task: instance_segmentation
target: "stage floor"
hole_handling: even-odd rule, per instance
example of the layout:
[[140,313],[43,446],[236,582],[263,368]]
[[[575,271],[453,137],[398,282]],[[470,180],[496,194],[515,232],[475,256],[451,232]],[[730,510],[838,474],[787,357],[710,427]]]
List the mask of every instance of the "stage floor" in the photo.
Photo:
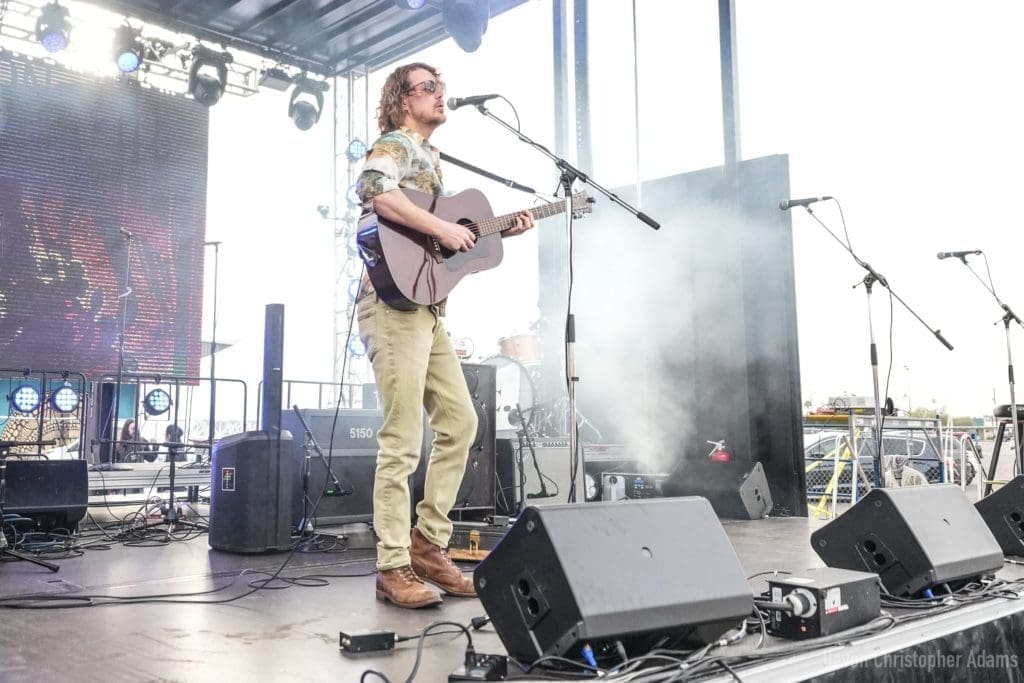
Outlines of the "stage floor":
[[[77,681],[142,680],[185,681],[221,680],[358,681],[367,668],[380,670],[395,683],[406,680],[415,660],[415,641],[399,645],[395,652],[350,657],[338,651],[339,630],[384,629],[411,636],[436,619],[465,623],[484,612],[476,599],[447,598],[440,608],[405,611],[374,599],[372,536],[365,524],[322,530],[347,534],[347,550],[295,554],[288,566],[288,576],[315,574],[328,577],[326,586],[262,590],[227,604],[145,604],[34,611],[4,610],[0,639],[0,679],[7,681],[71,679]],[[243,569],[274,573],[287,555],[239,556],[210,550],[205,535],[191,540],[153,547],[129,547],[113,543],[108,550],[88,550],[84,556],[60,561],[61,569],[56,575],[26,562],[0,563],[0,597],[37,593],[125,595],[181,594],[227,585]],[[993,619],[1020,614],[1024,601],[997,600],[913,623],[855,645],[739,670],[742,680],[793,680],[818,676],[868,660]],[[824,523],[802,518],[774,518],[748,522],[724,522],[748,576],[773,570],[799,570],[822,565],[808,545],[809,533]],[[416,681],[444,681],[462,660],[466,640],[461,634],[428,638]],[[505,653],[498,637],[489,626],[472,634],[477,653]],[[192,600],[226,599],[248,591],[248,582],[265,575],[251,573],[235,579],[230,588]],[[1021,567],[1006,567],[1003,578],[1021,578]],[[754,592],[765,589],[764,577],[750,582]]]

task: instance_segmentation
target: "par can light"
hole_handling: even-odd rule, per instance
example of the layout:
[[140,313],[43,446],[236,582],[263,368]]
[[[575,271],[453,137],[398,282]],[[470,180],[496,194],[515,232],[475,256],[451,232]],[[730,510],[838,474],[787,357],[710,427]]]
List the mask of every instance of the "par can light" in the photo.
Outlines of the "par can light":
[[163,389],[159,388],[155,388],[146,394],[143,401],[143,406],[146,413],[152,416],[160,415],[167,412],[170,409],[171,401],[169,394]]
[[52,392],[49,401],[51,407],[55,412],[63,414],[72,413],[78,409],[80,402],[80,397],[73,387],[69,385],[64,385]]
[[42,401],[38,389],[30,384],[24,384],[17,387],[10,396],[10,402],[12,407],[16,412],[23,413],[30,413],[36,410]]

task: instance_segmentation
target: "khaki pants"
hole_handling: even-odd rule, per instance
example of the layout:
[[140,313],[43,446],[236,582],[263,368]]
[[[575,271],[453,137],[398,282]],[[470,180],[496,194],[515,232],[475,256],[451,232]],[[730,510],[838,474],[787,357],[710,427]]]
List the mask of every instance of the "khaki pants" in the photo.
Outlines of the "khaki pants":
[[374,527],[379,538],[377,558],[377,569],[385,570],[409,564],[411,503],[408,479],[419,463],[423,436],[423,409],[427,412],[430,426],[435,434],[427,467],[423,499],[416,507],[419,531],[436,546],[447,547],[453,526],[447,515],[454,504],[465,470],[469,448],[476,433],[477,419],[459,361],[435,308],[423,306],[408,312],[391,308],[370,292],[358,302],[357,315],[360,335],[366,346],[373,369],[384,418],[378,437],[379,448],[373,496]]

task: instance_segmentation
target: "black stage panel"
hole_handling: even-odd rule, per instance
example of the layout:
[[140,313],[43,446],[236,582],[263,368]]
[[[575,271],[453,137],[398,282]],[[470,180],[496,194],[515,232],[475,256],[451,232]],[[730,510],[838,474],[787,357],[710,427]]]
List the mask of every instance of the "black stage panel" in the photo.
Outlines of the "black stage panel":
[[[763,463],[777,514],[806,515],[793,254],[790,215],[778,209],[779,200],[789,195],[788,157],[772,156],[740,162],[735,177],[720,166],[647,182],[642,187],[643,210],[663,223],[660,231],[651,230],[614,207],[598,204],[592,216],[581,222],[574,238],[574,298],[579,409],[609,442],[624,443],[635,458],[649,464],[648,471],[669,472],[683,460],[705,458],[711,446],[706,442],[723,440],[737,461]],[[539,254],[543,371],[538,394],[548,399],[564,393],[565,245],[558,243],[560,231],[541,231]],[[616,189],[626,200],[635,200],[635,187]]]

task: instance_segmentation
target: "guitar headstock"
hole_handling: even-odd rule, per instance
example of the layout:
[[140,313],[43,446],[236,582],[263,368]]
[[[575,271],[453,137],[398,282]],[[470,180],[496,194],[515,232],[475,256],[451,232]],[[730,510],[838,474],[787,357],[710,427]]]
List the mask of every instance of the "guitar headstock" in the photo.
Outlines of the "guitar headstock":
[[592,209],[591,205],[596,201],[583,190],[572,195],[572,203],[571,208],[573,219],[580,219],[586,214],[591,213]]

